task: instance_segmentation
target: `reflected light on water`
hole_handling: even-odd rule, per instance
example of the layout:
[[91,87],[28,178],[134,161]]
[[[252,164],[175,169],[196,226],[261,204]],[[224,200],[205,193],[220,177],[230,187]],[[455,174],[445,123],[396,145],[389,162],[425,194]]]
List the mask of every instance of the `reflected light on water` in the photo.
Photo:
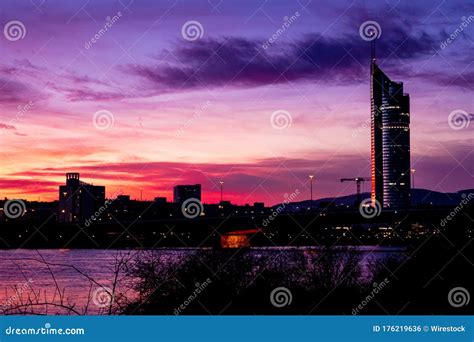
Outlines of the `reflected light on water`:
[[250,247],[250,240],[248,235],[228,234],[229,235],[225,235],[221,236],[221,247],[224,248],[239,248]]

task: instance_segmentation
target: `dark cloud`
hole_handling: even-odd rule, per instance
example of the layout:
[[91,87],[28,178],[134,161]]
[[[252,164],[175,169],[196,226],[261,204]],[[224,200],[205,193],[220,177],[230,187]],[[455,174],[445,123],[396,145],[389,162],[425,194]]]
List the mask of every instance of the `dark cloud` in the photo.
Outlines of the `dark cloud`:
[[86,75],[82,75],[78,74],[73,71],[69,72],[71,73],[65,75],[65,78],[70,80],[71,81],[75,84],[95,84],[107,86],[109,84],[108,83],[102,80]]
[[12,190],[16,190],[21,189],[21,194],[36,194],[43,191],[57,191],[58,183],[51,181],[46,180],[30,179],[0,179],[0,191]]
[[16,130],[16,127],[12,125],[0,123],[0,129],[12,130]]
[[18,132],[16,127],[12,125],[8,124],[0,123],[0,130],[0,134],[4,134],[3,133],[1,130],[7,130],[12,131],[13,134],[19,136],[27,136],[27,134],[22,133]]
[[55,88],[65,93],[68,100],[73,102],[78,101],[108,101],[119,100],[128,96],[120,92],[99,91],[95,91],[85,87],[81,89],[70,88],[60,87]]
[[[357,35],[348,34],[342,37],[334,38],[312,34],[290,43],[276,42],[264,49],[262,45],[264,40],[237,38],[211,38],[189,44],[189,42],[178,43],[173,51],[164,52],[155,58],[155,65],[129,65],[124,68],[126,72],[147,80],[147,87],[151,85],[156,92],[176,91],[206,87],[210,88],[227,86],[240,87],[252,87],[289,82],[322,80],[335,84],[351,84],[365,82],[369,62],[370,44]],[[377,41],[378,58],[389,60],[412,59],[433,52],[438,40],[423,32],[416,36],[398,27],[384,31],[384,38]]]
[[46,74],[47,69],[33,64],[27,59],[15,59],[9,64],[0,64],[0,103],[10,104],[21,103],[27,103],[34,100],[36,102],[37,100],[47,98],[47,94],[43,92],[43,89],[34,87],[32,80],[48,79],[52,76]]
[[9,103],[26,102],[32,98],[33,94],[30,88],[24,84],[14,80],[10,78],[3,78],[0,74],[0,103]]
[[424,72],[425,73],[417,73],[415,77],[428,80],[433,83],[439,85],[446,87],[456,87],[462,90],[469,91],[474,91],[474,83],[472,83],[474,79],[474,72],[465,70],[455,74]]

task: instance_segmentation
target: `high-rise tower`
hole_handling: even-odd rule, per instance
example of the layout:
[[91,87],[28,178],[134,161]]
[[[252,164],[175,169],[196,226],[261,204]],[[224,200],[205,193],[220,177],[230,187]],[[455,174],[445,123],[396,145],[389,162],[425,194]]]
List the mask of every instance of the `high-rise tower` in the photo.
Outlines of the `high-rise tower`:
[[410,133],[409,129],[410,117],[410,104],[409,95],[403,93],[403,83],[392,81],[377,65],[375,57],[375,45],[372,41],[371,73],[371,156],[372,202],[378,201],[383,208],[398,209],[407,209],[410,205]]

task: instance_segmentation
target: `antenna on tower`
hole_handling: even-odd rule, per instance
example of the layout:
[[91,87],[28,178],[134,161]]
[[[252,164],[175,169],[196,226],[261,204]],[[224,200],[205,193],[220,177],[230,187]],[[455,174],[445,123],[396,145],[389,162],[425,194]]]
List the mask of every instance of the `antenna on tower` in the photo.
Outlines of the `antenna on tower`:
[[371,41],[371,62],[375,62],[376,60],[376,54],[375,43],[375,39]]
[[372,75],[374,71],[374,66],[376,63],[376,58],[375,41],[377,39],[375,39],[371,41],[371,56],[370,69]]

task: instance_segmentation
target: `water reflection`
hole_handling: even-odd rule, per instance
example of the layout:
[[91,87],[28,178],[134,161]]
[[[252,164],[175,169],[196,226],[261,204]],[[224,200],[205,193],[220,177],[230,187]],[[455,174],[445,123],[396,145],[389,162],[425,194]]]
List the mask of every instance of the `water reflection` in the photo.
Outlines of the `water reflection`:
[[248,230],[241,230],[228,232],[221,235],[221,248],[247,248],[251,246],[251,238],[260,231],[256,229],[250,229]]
[[[40,250],[41,257],[52,264],[48,267],[42,261],[35,250],[0,250],[0,307],[13,302],[12,297],[18,294],[18,285],[31,278],[31,287],[36,291],[40,290],[43,296],[55,296],[56,285],[64,292],[64,296],[79,308],[90,302],[91,290],[91,283],[85,275],[94,279],[92,291],[99,285],[110,287],[110,283],[114,276],[112,269],[118,255],[129,254],[142,261],[151,251],[157,258],[156,269],[143,268],[144,270],[156,274],[158,278],[168,279],[168,272],[177,278],[176,271],[181,272],[180,285],[187,280],[194,284],[194,275],[199,281],[208,267],[218,270],[224,265],[228,274],[234,275],[246,284],[263,272],[267,272],[265,280],[271,275],[299,284],[315,269],[315,274],[321,273],[321,266],[330,266],[339,270],[340,263],[353,255],[344,248],[335,248],[329,253],[323,253],[320,247],[251,247],[251,240],[258,231],[235,231],[224,235],[221,240],[221,248],[181,248],[131,251],[119,250]],[[370,266],[373,261],[382,260],[393,255],[402,255],[403,248],[371,246],[359,246],[352,249],[358,256],[357,261],[361,269],[361,280],[371,277]],[[118,289],[129,298],[133,298],[134,292],[131,288],[132,284],[124,284],[128,287]],[[95,314],[96,306],[90,305],[88,314]],[[204,262],[205,266],[202,270],[196,268]],[[243,247],[247,247],[238,252],[228,249],[237,249]],[[194,263],[189,261],[193,256],[197,256]],[[321,283],[319,278],[313,281],[313,283]],[[323,272],[330,275],[340,272]],[[27,291],[21,290],[21,295],[26,295]],[[181,288],[170,288],[171,292]],[[236,282],[229,282],[236,287]],[[55,279],[52,278],[51,273],[55,274]],[[352,267],[350,262],[345,262]],[[68,266],[73,265],[74,269]]]

